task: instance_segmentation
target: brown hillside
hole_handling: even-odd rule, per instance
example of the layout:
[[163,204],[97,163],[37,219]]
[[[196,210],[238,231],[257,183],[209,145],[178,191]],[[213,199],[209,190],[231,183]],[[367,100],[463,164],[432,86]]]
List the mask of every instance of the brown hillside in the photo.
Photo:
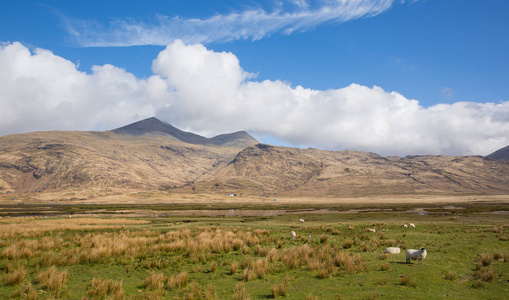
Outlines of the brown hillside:
[[335,197],[381,195],[418,194],[509,194],[509,164],[477,156],[461,157],[435,156],[383,157],[372,153],[349,151],[336,152],[310,149],[297,149],[264,145],[260,144],[243,149],[229,165],[206,174],[207,180],[198,184],[205,190],[217,189],[218,184],[226,190],[236,190],[268,195],[305,196],[331,196]]
[[185,185],[222,164],[228,164],[242,148],[197,145],[184,143],[164,134],[147,134],[134,136],[109,132],[38,132],[0,137],[0,192],[39,192],[72,188],[100,188],[117,187],[139,189],[159,189]]
[[[433,195],[484,195],[509,194],[509,165],[507,161],[475,156],[461,157],[437,156],[383,157],[373,153],[350,151],[330,151],[281,147],[259,144],[246,133],[242,132],[215,137],[217,145],[213,143],[197,144],[183,142],[166,132],[148,131],[136,134],[112,131],[98,132],[38,132],[0,137],[0,194],[25,192],[78,191],[106,191],[113,189],[148,191],[160,190],[177,192],[218,194],[235,193],[243,195],[264,196],[276,195],[318,197],[345,197],[422,194]],[[197,137],[185,133],[186,137]],[[252,145],[245,148],[245,142]]]

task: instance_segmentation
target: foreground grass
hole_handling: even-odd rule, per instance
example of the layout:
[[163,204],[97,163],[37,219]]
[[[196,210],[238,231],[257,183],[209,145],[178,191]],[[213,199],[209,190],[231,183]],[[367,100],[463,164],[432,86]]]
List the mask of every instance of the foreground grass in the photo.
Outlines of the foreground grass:
[[[175,299],[262,299],[286,297],[292,299],[438,299],[442,298],[505,299],[509,286],[509,239],[506,216],[473,213],[461,215],[440,214],[420,216],[415,214],[387,213],[380,212],[348,215],[287,215],[276,217],[223,218],[196,217],[148,218],[0,218],[0,298],[31,299]],[[427,247],[428,256],[422,265],[405,263],[405,249]],[[383,250],[390,246],[400,246],[402,250],[400,254],[383,255]],[[403,228],[402,223],[414,222],[418,228]],[[289,236],[292,230],[298,234],[294,240]],[[376,229],[376,233],[368,232],[367,227]],[[305,223],[298,223],[301,218],[306,219]]]

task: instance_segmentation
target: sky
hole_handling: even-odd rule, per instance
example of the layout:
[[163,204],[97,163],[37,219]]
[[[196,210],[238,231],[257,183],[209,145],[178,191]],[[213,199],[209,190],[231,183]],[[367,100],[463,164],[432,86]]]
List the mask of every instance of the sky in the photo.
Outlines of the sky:
[[0,0],[0,135],[49,130],[109,130],[146,118],[154,116],[181,129],[208,136],[245,130],[261,142],[296,147],[310,147],[329,150],[354,150],[374,152],[383,155],[487,155],[509,144],[509,0],[279,0],[275,1],[135,0],[74,0]]

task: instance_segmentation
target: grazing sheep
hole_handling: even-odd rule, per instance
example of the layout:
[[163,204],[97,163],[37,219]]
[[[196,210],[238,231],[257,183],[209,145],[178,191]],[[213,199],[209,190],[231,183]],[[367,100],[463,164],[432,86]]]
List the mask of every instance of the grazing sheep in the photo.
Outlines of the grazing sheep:
[[408,228],[408,225],[406,224],[403,225],[404,228]]
[[412,228],[416,228],[415,224],[411,223],[409,223],[409,227]]
[[380,231],[385,232],[389,231],[387,230],[389,229],[385,229],[385,228]]
[[295,231],[291,231],[291,233],[290,234],[292,239],[295,239],[296,237],[296,232]]
[[422,264],[422,260],[427,257],[427,252],[425,248],[423,247],[418,250],[412,249],[408,249],[406,252],[406,262],[410,264],[410,260],[418,260],[418,264]]
[[372,228],[368,228],[367,231],[370,232],[374,232],[372,233],[376,232],[376,229]]
[[384,252],[384,253],[395,254],[399,254],[400,252],[400,248],[398,247],[387,247]]
[[299,219],[299,220],[300,223],[304,223],[305,222],[304,219]]

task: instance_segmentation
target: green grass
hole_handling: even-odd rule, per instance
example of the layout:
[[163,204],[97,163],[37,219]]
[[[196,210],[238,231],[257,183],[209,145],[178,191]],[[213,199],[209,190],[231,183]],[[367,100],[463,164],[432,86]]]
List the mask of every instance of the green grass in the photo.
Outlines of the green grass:
[[[291,214],[274,217],[217,218],[199,217],[136,218],[146,222],[134,222],[129,218],[96,218],[92,226],[79,218],[0,218],[0,298],[63,299],[101,298],[130,299],[232,299],[232,295],[238,295],[239,299],[270,299],[274,297],[292,299],[375,299],[430,299],[453,298],[478,299],[504,299],[509,288],[509,243],[506,216],[481,214],[477,207],[475,211],[452,215],[444,212],[425,215],[391,212],[368,212],[357,214]],[[405,249],[399,254],[381,255],[387,246],[398,246],[415,249],[426,247],[428,254],[422,265],[405,263]],[[410,222],[415,223],[417,228],[405,229],[401,225]],[[19,229],[32,224],[34,229],[24,232]],[[292,230],[298,234],[294,240],[289,237]],[[365,228],[376,228],[376,233],[367,232]],[[299,223],[299,218],[304,218],[307,222]],[[44,227],[52,224],[63,224],[58,226]]]

